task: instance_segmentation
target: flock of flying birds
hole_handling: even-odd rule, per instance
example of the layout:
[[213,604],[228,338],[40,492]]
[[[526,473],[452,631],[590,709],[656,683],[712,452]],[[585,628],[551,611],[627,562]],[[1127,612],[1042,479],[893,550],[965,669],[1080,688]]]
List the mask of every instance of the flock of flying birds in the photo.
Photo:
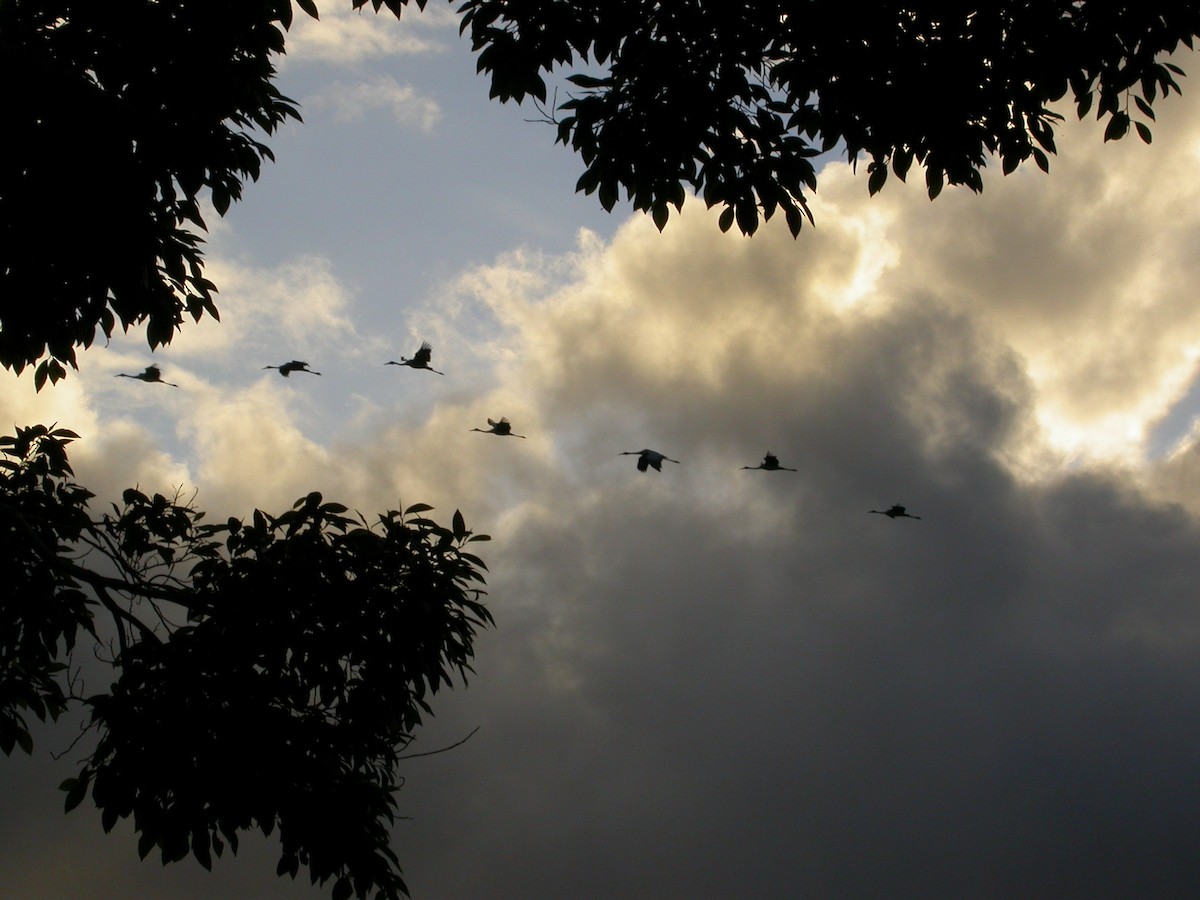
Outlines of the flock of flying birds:
[[[655,450],[643,449],[639,451],[624,451],[617,455],[636,455],[638,472],[646,472],[649,467],[661,473],[663,462],[680,463]],[[417,369],[425,369],[440,375],[445,374],[431,367],[432,347],[428,342],[423,342],[412,358],[401,357],[399,361],[388,361],[384,365],[402,365]],[[508,419],[503,417],[498,420],[487,418],[489,429],[472,428],[470,431],[520,438],[527,436],[512,433],[512,426]],[[295,371],[319,376],[322,374],[310,368],[306,361],[292,360],[279,365],[267,365],[263,369],[275,369],[285,378]],[[150,365],[143,372],[136,374],[118,373],[116,377],[132,378],[151,383],[159,383],[174,387],[179,385],[163,380],[160,368],[156,365]],[[776,456],[768,452],[758,466],[743,466],[741,469],[797,472],[797,469],[782,466]],[[922,518],[906,513],[906,507],[896,504],[885,510],[868,510],[869,513],[885,515],[893,519],[901,517],[915,519]]]

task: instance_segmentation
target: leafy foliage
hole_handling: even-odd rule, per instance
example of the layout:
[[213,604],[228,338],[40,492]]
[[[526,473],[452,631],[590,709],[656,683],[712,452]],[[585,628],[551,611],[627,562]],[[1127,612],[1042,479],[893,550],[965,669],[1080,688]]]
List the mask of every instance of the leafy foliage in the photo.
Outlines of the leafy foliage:
[[199,231],[204,225],[197,199],[205,191],[220,214],[240,197],[244,179],[256,179],[271,151],[250,132],[271,133],[289,117],[299,118],[295,105],[275,89],[272,54],[284,52],[283,31],[293,19],[290,0],[125,0],[97,3],[86,0],[8,0],[0,3],[0,70],[6,84],[22,86],[6,93],[5,116],[8,156],[0,175],[0,361],[19,372],[48,354],[36,372],[38,385],[65,376],[64,364],[75,365],[75,347],[91,345],[98,328],[109,337],[115,328],[144,323],[151,348],[169,342],[185,315],[217,317],[213,284],[203,277]]
[[45,565],[45,558],[65,553],[90,525],[86,510],[91,494],[69,480],[71,470],[63,447],[77,436],[68,430],[38,426],[18,430],[17,435],[0,438],[0,545],[4,548],[0,556],[0,708],[0,751],[9,756],[16,746],[31,754],[33,746],[24,714],[31,712],[39,719],[56,718],[68,707],[62,681],[66,667],[62,659],[71,653],[80,629],[94,636],[90,602],[67,571]]
[[499,0],[465,0],[462,25],[479,53],[478,66],[492,77],[492,97],[546,101],[544,73],[581,63],[602,71],[570,74],[577,93],[559,106],[558,140],[579,152],[587,168],[577,185],[612,210],[622,188],[636,208],[649,211],[660,228],[683,202],[686,184],[710,206],[724,206],[719,225],[749,234],[781,208],[794,235],[811,215],[803,193],[816,187],[812,156],[842,146],[852,160],[868,157],[869,190],[877,193],[891,173],[904,180],[915,161],[923,167],[928,194],[934,199],[948,183],[980,190],[989,154],[997,158],[1006,175],[1031,157],[1045,171],[1060,116],[1049,107],[1070,91],[1078,114],[1108,118],[1105,140],[1122,138],[1136,114],[1138,135],[1149,142],[1154,100],[1177,87],[1178,67],[1157,59],[1200,34],[1200,7],[1190,0],[1083,2],[1079,0],[1008,0],[970,5],[933,0],[848,4],[834,0],[665,4],[635,0],[565,0],[517,4]]
[[[248,828],[280,833],[280,874],[306,867],[314,882],[334,881],[333,896],[399,897],[406,889],[389,839],[402,754],[437,691],[470,672],[474,635],[493,620],[480,601],[483,561],[465,548],[488,537],[470,533],[458,511],[448,529],[423,516],[425,505],[384,512],[372,523],[313,492],[277,517],[256,510],[250,519],[203,525],[201,513],[176,499],[127,489],[122,505],[94,519],[86,512],[90,494],[73,483],[64,447],[76,435],[35,425],[1,441],[0,521],[6,540],[0,573],[17,589],[0,594],[0,738],[5,752],[33,747],[22,711],[57,716],[66,706],[67,663],[81,627],[95,638],[94,606],[108,610],[117,639],[112,690],[85,698],[99,737],[79,776],[62,784],[71,810],[91,791],[107,831],[120,819],[132,816],[142,857],[157,848],[165,864],[191,855],[206,868]],[[86,568],[74,555],[81,550],[91,551]],[[98,555],[116,575],[99,574]]]

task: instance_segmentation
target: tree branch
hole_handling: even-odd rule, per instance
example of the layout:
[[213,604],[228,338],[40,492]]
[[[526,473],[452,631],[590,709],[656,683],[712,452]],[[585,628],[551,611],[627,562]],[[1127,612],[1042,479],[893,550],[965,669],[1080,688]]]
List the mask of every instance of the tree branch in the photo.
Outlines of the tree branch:
[[[6,504],[0,504],[0,511],[6,512],[25,534],[33,548],[47,565],[54,570],[83,582],[98,590],[107,589],[150,599],[155,599],[173,603],[190,610],[182,590],[176,591],[146,583],[131,573],[132,581],[103,575],[62,557],[56,550],[49,547],[32,527],[21,512]],[[88,542],[98,551],[111,558],[105,550],[94,543]]]
[[471,731],[464,738],[450,745],[436,750],[399,756],[395,759],[399,760],[406,760],[443,753],[460,746],[465,743],[479,730],[481,726],[477,726]]
[[161,644],[161,640],[152,628],[115,602],[109,594],[107,589],[101,585],[92,585],[99,600],[114,617],[117,625],[117,631],[118,641],[122,655],[127,651],[127,640],[123,629],[120,625],[121,620],[127,622],[137,629],[143,638],[149,639]]

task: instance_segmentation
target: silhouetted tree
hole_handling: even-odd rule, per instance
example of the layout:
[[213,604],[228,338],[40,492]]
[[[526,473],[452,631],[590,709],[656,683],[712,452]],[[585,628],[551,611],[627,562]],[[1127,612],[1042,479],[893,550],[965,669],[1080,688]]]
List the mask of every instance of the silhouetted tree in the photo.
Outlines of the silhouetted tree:
[[1178,67],[1159,58],[1200,34],[1200,6],[1190,0],[995,0],[976,3],[906,0],[853,4],[835,0],[758,0],[663,3],[646,0],[569,0],[533,3],[468,0],[460,7],[482,70],[492,75],[492,97],[546,101],[545,72],[590,62],[595,70],[568,75],[577,92],[557,108],[558,139],[579,152],[587,168],[577,185],[612,210],[622,187],[636,208],[649,211],[660,229],[691,188],[710,206],[723,206],[720,225],[750,233],[781,208],[794,235],[810,214],[803,194],[817,187],[812,157],[841,146],[852,160],[867,157],[871,193],[880,190],[890,170],[903,180],[914,162],[922,166],[931,199],[948,183],[982,190],[981,171],[992,154],[1006,174],[1031,157],[1045,171],[1060,117],[1049,105],[1070,93],[1078,115],[1108,117],[1105,140],[1123,137],[1132,124],[1148,143],[1155,99],[1177,88]]
[[[397,897],[407,891],[388,839],[399,787],[398,763],[434,693],[470,671],[474,634],[493,620],[480,601],[483,562],[464,548],[488,536],[469,533],[458,511],[449,530],[420,515],[431,508],[421,504],[366,520],[313,492],[277,517],[256,510],[250,519],[202,525],[202,514],[177,498],[126,490],[121,505],[97,517],[88,510],[92,494],[74,482],[65,447],[76,434],[35,425],[0,439],[0,748],[33,751],[27,715],[43,719],[61,716],[72,698],[86,704],[97,736],[79,775],[63,783],[68,811],[91,792],[107,831],[121,818],[132,817],[142,857],[157,848],[165,864],[191,855],[206,868],[248,828],[280,833],[280,874],[307,867],[314,883],[334,879],[333,897]],[[90,653],[107,630],[115,681],[109,689],[80,698],[71,658],[81,635],[88,635]]]
[[217,315],[214,285],[203,277],[199,233],[204,227],[197,199],[205,191],[220,214],[240,196],[244,180],[257,178],[270,150],[247,132],[254,127],[269,135],[287,118],[298,117],[294,104],[275,89],[272,55],[284,52],[282,28],[291,22],[291,0],[0,0],[0,71],[5,83],[22,89],[7,91],[3,103],[9,152],[0,172],[0,362],[18,371],[48,355],[36,372],[36,385],[63,377],[63,364],[75,365],[75,347],[91,345],[98,326],[104,334],[144,322],[150,347],[168,343],[186,315]]
[[[1068,96],[1081,117],[1093,109],[1107,123],[1105,139],[1121,138],[1132,127],[1148,142],[1155,100],[1177,87],[1179,68],[1160,58],[1200,33],[1200,7],[1192,0],[1001,0],[977,4],[924,0],[848,4],[839,0],[740,0],[662,3],[649,0],[464,0],[458,8],[495,98],[547,102],[546,74],[561,69],[574,92],[549,114],[557,123],[557,139],[578,151],[586,168],[577,185],[612,210],[622,192],[661,227],[691,189],[709,205],[724,207],[719,224],[749,233],[781,209],[794,234],[811,215],[804,195],[817,185],[812,157],[841,145],[852,159],[866,157],[871,191],[921,165],[931,198],[948,183],[982,189],[981,171],[992,154],[1006,174],[1030,158],[1046,170],[1059,116],[1049,105]],[[21,88],[4,96],[7,162],[0,171],[0,361],[17,370],[37,363],[36,385],[59,379],[97,333],[144,323],[151,348],[168,342],[187,316],[217,315],[214,285],[203,276],[198,198],[205,191],[222,215],[272,152],[249,129],[270,135],[298,110],[272,83],[294,12],[291,0],[0,0],[0,74]],[[402,13],[411,0],[351,0],[352,6]],[[296,6],[316,17],[316,0],[296,0]]]

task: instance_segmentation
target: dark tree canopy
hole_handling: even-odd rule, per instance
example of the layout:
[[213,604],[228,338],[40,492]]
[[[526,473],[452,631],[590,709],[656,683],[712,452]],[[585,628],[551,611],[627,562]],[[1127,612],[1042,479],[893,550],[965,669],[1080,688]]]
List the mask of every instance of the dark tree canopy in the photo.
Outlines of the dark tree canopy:
[[569,75],[578,92],[558,107],[558,139],[579,152],[587,169],[577,184],[611,210],[623,188],[636,208],[649,211],[661,229],[689,187],[710,206],[724,206],[720,226],[750,232],[781,208],[794,235],[810,215],[803,193],[817,186],[811,157],[841,145],[852,159],[869,158],[870,191],[878,191],[890,170],[903,180],[914,162],[922,166],[931,199],[948,183],[982,190],[981,170],[993,155],[1006,174],[1031,157],[1044,170],[1055,148],[1052,130],[1061,117],[1049,107],[1069,93],[1080,118],[1093,109],[1108,120],[1106,139],[1121,138],[1133,123],[1147,142],[1153,102],[1176,85],[1177,68],[1159,58],[1200,33],[1200,6],[1191,0],[1005,0],[971,3],[924,0],[854,4],[836,0],[662,3],[645,0],[568,0],[532,3],[468,0],[461,6],[482,70],[492,75],[494,97],[547,99],[542,73],[591,61],[600,71]]
[[[315,883],[334,879],[333,896],[397,898],[406,891],[390,840],[402,755],[436,692],[470,671],[475,631],[493,621],[480,600],[483,562],[464,548],[488,537],[470,533],[457,511],[449,530],[424,517],[425,504],[382,514],[372,523],[313,492],[277,517],[256,510],[249,519],[202,525],[202,514],[177,499],[130,489],[109,513],[90,512],[91,493],[74,483],[65,448],[76,436],[70,431],[34,425],[0,442],[0,751],[33,750],[27,716],[58,718],[73,699],[87,706],[96,736],[78,777],[63,783],[68,811],[91,793],[107,831],[121,818],[132,817],[142,857],[156,849],[165,864],[191,855],[206,868],[247,829],[278,830],[282,853],[277,871],[294,876],[303,865]],[[116,681],[104,690],[82,696],[71,656],[83,633],[114,669]]]
[[220,214],[241,195],[244,180],[257,178],[270,150],[250,133],[252,128],[268,135],[289,116],[298,118],[294,105],[275,89],[272,55],[284,52],[283,27],[292,20],[290,0],[0,0],[0,69],[5,85],[6,161],[0,169],[0,362],[17,371],[50,355],[37,374],[37,384],[63,376],[62,363],[75,364],[75,348],[89,346],[97,333],[144,323],[151,348],[169,342],[185,316],[217,315],[214,285],[203,277],[198,232],[204,228],[197,199],[205,191]]
[[[1133,127],[1149,142],[1154,101],[1172,89],[1181,70],[1161,58],[1200,33],[1200,6],[1192,0],[1010,0],[970,4],[937,0],[851,4],[838,0],[678,0],[462,0],[457,7],[495,98],[547,102],[546,74],[564,73],[573,87],[554,111],[558,140],[578,151],[586,168],[577,185],[612,210],[622,193],[661,228],[690,191],[723,210],[719,224],[749,233],[781,209],[794,234],[810,214],[805,195],[817,185],[812,157],[836,147],[867,161],[871,191],[921,165],[931,198],[948,183],[982,189],[981,169],[994,157],[1006,174],[1028,159],[1047,170],[1059,116],[1050,105],[1067,97],[1081,117],[1091,111],[1107,121],[1105,139],[1120,138]],[[222,215],[272,153],[261,141],[298,110],[272,83],[294,7],[286,0],[0,0],[0,64],[10,90],[4,101],[10,158],[0,173],[0,363],[17,370],[37,363],[36,386],[59,379],[97,332],[145,324],[151,348],[168,342],[187,316],[217,315],[214,285],[203,277],[198,198],[207,194]],[[350,0],[353,7],[402,13],[411,0]],[[298,8],[316,17],[316,0],[295,0]]]

